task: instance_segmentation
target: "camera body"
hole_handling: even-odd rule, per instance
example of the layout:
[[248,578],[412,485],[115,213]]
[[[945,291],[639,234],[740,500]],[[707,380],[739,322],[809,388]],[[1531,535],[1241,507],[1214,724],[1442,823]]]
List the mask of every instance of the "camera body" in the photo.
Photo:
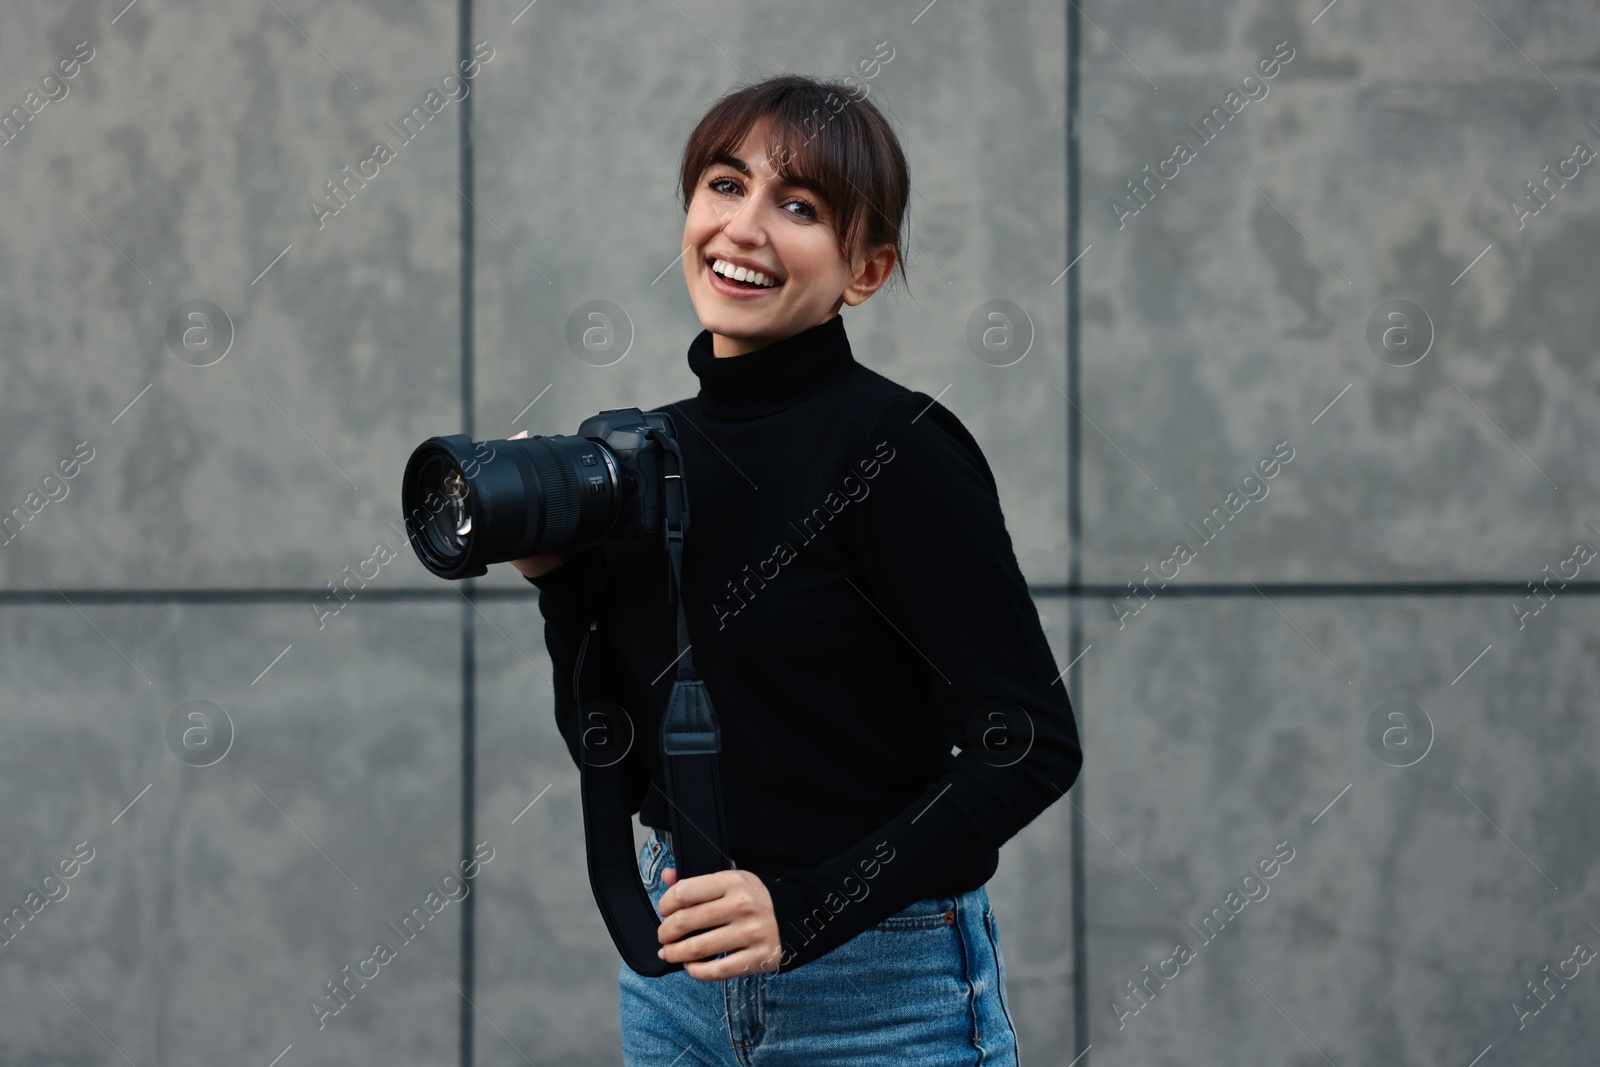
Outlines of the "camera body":
[[462,434],[430,438],[412,453],[403,476],[402,501],[408,538],[423,565],[434,575],[449,579],[481,576],[489,565],[543,553],[572,551],[594,545],[631,543],[666,537],[666,455],[677,451],[675,427],[667,412],[609,408],[582,421],[576,434],[477,442]]
[[664,490],[664,447],[647,432],[657,430],[676,440],[675,426],[666,412],[643,412],[636,408],[605,409],[580,423],[576,436],[598,442],[611,461],[622,489],[619,510],[607,532],[590,543],[599,544],[623,544],[663,538],[665,530],[666,510]]

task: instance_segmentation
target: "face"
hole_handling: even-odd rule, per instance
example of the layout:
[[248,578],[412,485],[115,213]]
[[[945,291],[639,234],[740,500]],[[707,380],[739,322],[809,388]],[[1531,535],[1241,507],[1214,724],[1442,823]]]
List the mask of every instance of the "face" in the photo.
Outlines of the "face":
[[[745,354],[834,318],[842,304],[859,305],[885,282],[896,260],[893,248],[884,245],[848,264],[841,251],[835,214],[814,190],[784,183],[777,177],[778,161],[766,158],[767,120],[755,124],[731,158],[715,161],[701,175],[686,212],[683,264],[689,295],[702,326],[713,334],[713,352],[717,357]],[[711,269],[715,262],[760,273],[766,286],[734,281]]]

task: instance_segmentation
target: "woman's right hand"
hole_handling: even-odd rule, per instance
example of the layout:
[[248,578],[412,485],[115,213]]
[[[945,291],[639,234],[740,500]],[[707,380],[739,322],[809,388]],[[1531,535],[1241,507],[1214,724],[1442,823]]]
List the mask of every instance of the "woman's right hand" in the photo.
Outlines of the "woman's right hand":
[[572,552],[557,552],[540,554],[510,561],[511,565],[528,578],[536,578],[553,570],[571,558]]
[[[509,561],[518,571],[528,578],[537,578],[553,570],[571,558],[573,552],[556,552],[539,554]],[[507,440],[513,440],[528,437],[525,429]]]

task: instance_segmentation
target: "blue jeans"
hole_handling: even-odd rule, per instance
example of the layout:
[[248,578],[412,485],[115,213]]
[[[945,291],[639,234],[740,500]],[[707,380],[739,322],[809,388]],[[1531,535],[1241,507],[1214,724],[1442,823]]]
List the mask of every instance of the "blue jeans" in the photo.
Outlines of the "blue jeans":
[[[1017,1065],[1017,1046],[1004,985],[1005,968],[997,924],[983,886],[966,893],[917,901],[828,953],[792,970],[706,981],[677,970],[659,978],[643,978],[622,962],[619,966],[621,1032],[625,1063],[631,1067],[786,1067],[792,1065],[926,1066]],[[638,853],[639,872],[654,906],[667,890],[661,871],[675,865],[669,832],[652,830]]]

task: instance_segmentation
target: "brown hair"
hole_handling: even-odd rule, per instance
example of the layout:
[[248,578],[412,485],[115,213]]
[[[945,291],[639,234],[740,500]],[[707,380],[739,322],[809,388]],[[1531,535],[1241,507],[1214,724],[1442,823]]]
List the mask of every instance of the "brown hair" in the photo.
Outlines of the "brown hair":
[[814,187],[835,216],[841,254],[852,264],[858,251],[892,245],[902,281],[906,281],[903,230],[908,208],[909,171],[898,139],[881,111],[844,83],[819,81],[804,75],[784,74],[736,89],[717,100],[704,114],[687,140],[680,165],[680,197],[686,213],[700,177],[718,155],[733,155],[752,127],[764,118],[771,118],[767,159],[762,165],[780,180]]

